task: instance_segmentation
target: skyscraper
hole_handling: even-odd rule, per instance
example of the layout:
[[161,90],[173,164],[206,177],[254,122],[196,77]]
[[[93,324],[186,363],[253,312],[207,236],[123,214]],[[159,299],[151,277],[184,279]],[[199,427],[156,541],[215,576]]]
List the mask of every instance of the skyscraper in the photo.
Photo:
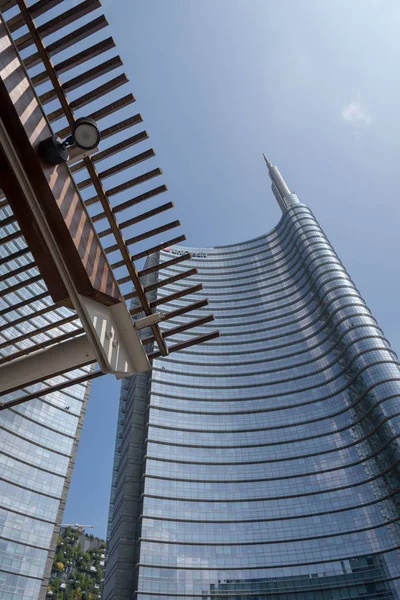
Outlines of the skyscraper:
[[[88,382],[76,384],[62,391],[56,390],[43,394],[50,385],[56,386],[87,373],[88,366],[9,394],[3,401],[26,396],[33,396],[29,402],[5,410],[0,413],[0,462],[1,466],[0,489],[0,599],[31,600],[45,597],[60,523],[65,503],[88,396]],[[48,343],[53,337],[65,335],[77,328],[80,324],[71,322],[70,311],[61,307],[49,312],[51,301],[42,281],[26,282],[37,273],[37,269],[23,270],[32,258],[25,252],[23,256],[10,260],[13,255],[26,251],[25,240],[18,238],[0,245],[0,301],[1,331],[0,353],[3,360],[9,354],[23,350],[34,343]],[[2,233],[4,237],[19,232],[16,223],[4,226]],[[1,208],[0,221],[4,222],[10,214],[8,208]],[[27,323],[25,318],[30,314],[32,319]],[[18,268],[25,272],[18,274]]]
[[[278,225],[267,235],[235,245],[202,249],[173,247],[154,256],[153,261],[166,261],[172,253],[190,252],[199,274],[186,283],[177,282],[157,290],[158,299],[201,279],[222,337],[154,363],[152,374],[128,379],[122,385],[111,506],[104,600],[151,600],[190,598],[302,600],[400,598],[399,461],[400,372],[397,358],[309,208],[291,192],[277,169],[266,159],[274,193],[283,213]],[[189,296],[161,306],[164,312],[176,310],[195,299]],[[183,267],[179,264],[163,271],[165,279],[179,273]],[[186,322],[182,315],[170,327]]]

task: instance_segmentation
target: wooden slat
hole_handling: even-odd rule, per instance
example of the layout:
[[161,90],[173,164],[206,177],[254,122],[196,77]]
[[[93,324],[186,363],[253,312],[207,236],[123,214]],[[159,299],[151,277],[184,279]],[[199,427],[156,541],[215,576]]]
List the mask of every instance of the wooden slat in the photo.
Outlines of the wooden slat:
[[[33,283],[36,283],[36,275],[31,275],[31,276],[24,279],[24,282],[25,286],[30,285]],[[21,267],[21,273],[31,270],[29,268],[27,269]],[[37,264],[36,266],[36,262],[34,265],[37,270],[39,270]],[[0,298],[4,291],[3,289],[0,293]],[[7,292],[11,288],[6,288]],[[33,268],[31,267],[30,267],[31,269]],[[43,275],[42,278],[43,280]]]
[[[203,289],[203,284],[198,284],[193,286],[187,287],[182,290],[155,300],[150,303],[151,308],[167,303],[180,298],[197,292]],[[142,308],[139,306],[132,309],[131,314],[133,315],[138,313],[142,311]],[[126,300],[130,299],[135,296],[134,295],[134,292],[125,295]]]
[[[101,7],[100,0],[85,0],[78,5],[46,22],[38,27],[37,28],[37,32],[41,37],[49,35],[63,28],[84,16]],[[29,32],[20,37],[14,41],[19,51],[25,49],[33,44],[33,40]]]
[[144,287],[146,293],[174,283],[175,282],[197,274],[198,270],[196,268],[192,268],[185,271],[183,271],[175,275],[165,279],[164,280],[160,280],[152,284]]
[[158,280],[157,282],[152,284],[145,287],[146,293],[166,286],[191,276],[198,274],[198,269],[193,267],[193,268],[187,270],[176,274],[168,278],[162,280]]
[[33,77],[31,77],[32,84],[35,86],[37,86],[46,81],[49,77],[48,71],[47,70],[43,70],[45,71],[42,71]]
[[[36,18],[41,15],[55,7],[63,2],[63,0],[40,0],[29,7],[29,11],[33,18]],[[21,13],[19,13],[7,21],[7,26],[12,34],[14,32],[23,26],[25,22]]]
[[0,220],[0,229],[1,229],[13,223],[17,220],[15,216],[13,215],[10,216],[5,218],[6,219]]
[[125,276],[117,280],[118,284],[121,285],[125,283],[127,283],[131,281],[131,279],[130,275]]
[[[39,55],[48,73],[52,86],[52,90],[56,93],[59,89],[60,91],[61,83],[54,69],[54,66],[50,57],[49,56],[39,32],[34,23],[27,7],[26,0],[17,0],[19,8],[29,30],[29,36],[35,44]],[[63,93],[57,95],[70,127],[73,125],[74,121],[73,117],[70,113],[69,104],[67,99]]]
[[182,333],[188,330],[193,328],[202,326],[206,324],[214,321],[214,317],[213,313],[208,315],[194,320],[176,327],[163,331],[163,337],[171,337],[178,334]]
[[[132,199],[119,204],[113,207],[113,213],[116,214],[120,212],[125,210],[130,207],[138,204],[148,199],[152,198],[161,193],[167,191],[167,187],[164,183],[163,185],[153,189],[149,191],[139,195]],[[100,213],[92,217],[93,222],[96,222],[106,217],[104,213]]]
[[[174,205],[172,202],[168,202],[151,210],[131,218],[119,224],[121,230],[129,226],[136,224],[154,216],[161,213],[174,207]],[[107,229],[102,231],[98,234],[100,238],[112,233],[112,228]]]
[[122,171],[132,166],[140,163],[146,160],[155,156],[155,151],[151,148],[139,154],[103,171],[99,173],[100,178],[104,179]]
[[[148,231],[133,237],[126,240],[126,245],[129,246],[139,242],[150,237],[157,235],[174,228],[180,226],[180,220],[176,220]],[[110,253],[118,249],[118,245],[116,244],[105,248],[105,253]]]
[[[71,102],[71,108],[74,110],[81,108],[94,101],[105,96],[128,82],[127,75],[123,73],[100,86],[80,97],[76,99]],[[137,100],[133,97],[135,102]]]
[[[155,153],[153,149],[149,149],[144,152],[115,165],[99,173],[99,177],[103,180],[115,174],[119,173],[128,168],[132,166],[140,163],[146,160],[155,156]],[[79,189],[84,189],[90,186],[92,182],[90,178],[81,181],[78,185]]]
[[60,391],[68,387],[84,383],[90,380],[100,377],[104,375],[101,371],[94,371],[73,379],[69,379],[59,384],[51,386],[44,386],[40,391],[36,391],[32,393],[10,401],[0,403],[0,411],[22,404],[30,400],[38,398],[48,394]]
[[4,257],[0,259],[0,265],[6,264],[6,263],[10,261],[10,262],[30,252],[28,247],[20,249],[16,252]]
[[[69,80],[62,84],[62,88],[66,92],[72,91],[83,85],[87,84],[95,79],[104,75],[117,68],[121,67],[123,63],[119,56],[116,56],[108,60]],[[43,105],[57,98],[57,91],[53,86],[51,89],[43,94],[39,97],[40,101]]]
[[17,2],[17,0],[0,0],[0,10],[5,11],[15,6]]
[[19,238],[23,235],[21,231],[19,230],[0,238],[0,245],[3,245],[9,243],[9,242]]
[[9,346],[12,341],[13,345],[20,343],[25,340],[35,337],[38,335],[45,333],[54,329],[57,327],[60,327],[69,323],[77,318],[76,315],[71,315],[66,317],[55,323],[50,323],[47,325],[40,328],[37,328],[22,335],[17,337],[15,337],[0,344],[0,349],[2,349]]
[[[32,313],[23,316],[10,322],[5,323],[4,325],[0,326],[0,331],[3,331],[20,324],[29,322],[30,320],[48,313],[53,311],[57,308],[55,305],[51,305],[39,310],[34,309]],[[57,321],[54,321],[54,326],[57,327]]]
[[[107,191],[106,193],[108,197],[119,193],[125,190],[140,184],[162,174],[161,169],[157,168],[156,169],[136,177]],[[98,197],[96,196],[85,201],[85,205],[89,206],[97,202],[98,202]]]
[[155,177],[162,175],[162,171],[160,168],[156,168],[151,171],[147,172],[128,181],[118,185],[108,190],[107,191],[107,195],[110,196],[118,194],[122,192],[135,186],[150,180]]
[[[116,44],[111,36],[105,39],[61,62],[54,65],[57,74],[59,75],[86,62],[114,48]],[[39,85],[48,79],[48,72],[45,70],[31,78],[33,85]],[[64,0],[56,0],[60,2]]]
[[103,171],[100,171],[99,176],[101,179],[105,179],[123,171],[148,159],[153,158],[156,154],[152,148],[149,149],[126,160]]
[[[162,320],[162,322],[167,321],[174,318],[185,314],[192,311],[200,309],[204,307],[208,306],[209,302],[207,298],[184,306],[180,308],[173,311],[169,311],[168,313],[164,313]],[[131,309],[130,311],[132,315],[135,309]]]
[[[104,15],[102,15],[65,36],[46,46],[46,49],[49,56],[53,56],[99,31],[109,25]],[[37,52],[25,58],[24,61],[25,67],[29,69],[37,65],[41,62],[40,54]]]
[[[163,336],[164,338],[173,336],[191,329],[208,323],[214,320],[214,316],[212,314],[205,317],[202,317],[189,322],[171,329],[163,331]],[[142,340],[143,345],[146,345],[150,343],[155,342],[153,336],[147,338]]]
[[[25,286],[36,282],[36,275],[31,275],[31,276],[25,279],[23,283],[24,283]],[[3,289],[0,293],[0,298],[4,291]],[[20,272],[27,271],[30,269],[24,269],[24,270]],[[38,269],[37,265],[35,263],[35,267]],[[8,292],[8,290],[11,288],[6,288]],[[42,278],[43,280],[43,275]]]
[[[110,93],[119,87],[127,83],[128,79],[125,74],[121,74],[110,81],[92,90],[86,94],[69,103],[72,109],[77,110],[94,101],[105,96],[106,94]],[[47,115],[50,122],[60,119],[64,116],[64,112],[62,108],[60,108]]]
[[166,313],[162,319],[162,322],[169,320],[195,310],[198,310],[207,306],[209,303],[208,299],[204,299],[192,303],[170,312]]
[[55,68],[58,74],[61,74],[86,62],[114,48],[115,46],[115,42],[111,36],[87,48],[60,62],[55,64]]
[[168,303],[174,300],[179,299],[187,295],[190,295],[202,290],[204,286],[201,284],[196,284],[196,285],[185,288],[179,291],[157,299],[150,303],[152,308],[160,305]]
[[[169,347],[169,353],[175,352],[186,348],[206,342],[219,337],[220,335],[219,331],[215,331],[208,334],[201,335],[190,339],[186,341],[180,342]],[[150,353],[149,352],[148,357],[150,360],[162,357],[160,351],[154,351]]]
[[128,106],[136,101],[135,96],[131,93],[123,97],[116,100],[112,102],[106,106],[99,109],[89,115],[92,118],[96,121],[98,121]]
[[122,67],[123,63],[119,56],[115,56],[69,80],[62,84],[63,90],[67,92],[72,91],[76,89],[82,85],[85,85],[91,81],[108,73],[113,70],[117,68]]
[[[168,279],[163,279],[163,280],[157,283],[155,283],[149,286],[146,286],[144,289],[146,293],[151,291],[152,289],[156,289],[165,285],[167,285],[168,284],[163,282],[168,281],[168,283],[174,283]],[[194,275],[197,273],[197,269],[193,268],[190,272],[188,271],[183,271],[179,274],[175,280],[176,281],[178,281],[178,279],[184,279],[185,277],[189,277],[189,275]],[[122,277],[122,279],[118,279],[118,283],[126,283],[130,280],[125,277]],[[142,277],[141,273],[139,273],[139,277]],[[160,269],[155,269],[156,271]]]
[[102,140],[104,140],[111,136],[124,131],[128,128],[137,125],[143,121],[141,114],[137,114],[117,123],[105,129],[101,130],[101,136]]
[[[149,304],[142,285],[138,276],[134,262],[122,234],[108,198],[99,178],[95,167],[90,158],[86,157],[84,160],[88,172],[92,179],[99,199],[106,214],[125,265],[130,275],[136,292],[142,305],[141,308],[147,316],[153,313]],[[158,324],[154,323],[151,327],[153,334],[155,337],[160,351],[162,355],[167,355],[168,351],[160,330]]]
[[[129,148],[134,145],[143,141],[147,140],[149,136],[147,131],[143,131],[138,134],[130,137],[100,152],[91,155],[92,161],[96,163],[115,155],[124,150]],[[84,163],[85,162],[81,161],[76,163],[70,167],[72,172],[78,172],[84,168]]]
[[[143,141],[147,140],[149,136],[147,131],[143,131],[138,134],[130,137],[100,152],[91,155],[92,161],[96,163],[117,154],[121,151],[129,148],[134,145]],[[85,167],[83,161],[81,161],[73,165],[70,168],[72,172],[76,172],[81,170]]]
[[[140,252],[132,256],[132,260],[135,261],[148,256],[158,251],[170,246],[178,244],[186,240],[186,237],[183,233],[182,235],[162,243]],[[124,261],[119,261],[113,264],[112,263],[112,268],[117,268],[124,265]]]
[[139,276],[142,277],[146,276],[151,273],[155,272],[174,265],[192,258],[192,255],[189,253],[175,256],[173,259],[163,262],[159,262],[159,263],[151,267],[145,269],[139,272]]
[[[47,297],[49,297],[49,293],[47,291],[35,296],[31,297],[24,300],[16,304],[14,304],[0,311],[0,317],[10,312],[18,310],[30,304],[36,303],[39,300],[41,300]],[[56,308],[54,304],[52,308]]]
[[[109,115],[131,104],[136,101],[132,93],[128,95],[88,115],[90,117],[97,121],[104,117]],[[66,127],[57,133],[59,137],[64,138],[68,135],[70,131],[70,127]],[[141,115],[137,115],[126,120],[132,123],[136,120],[137,123],[142,121]],[[102,140],[104,139],[102,131],[101,136]]]
[[51,337],[47,340],[27,348],[22,349],[19,351],[0,358],[0,365],[4,364],[11,361],[22,357],[52,345],[57,344],[82,334],[85,333],[83,328],[81,328],[57,337]]
[[4,281],[9,278],[14,277],[26,271],[36,267],[36,262],[32,261],[18,268],[8,272],[0,275],[0,282]]
[[[92,365],[96,363],[96,359],[90,359],[82,357],[81,361],[74,366],[74,370]],[[51,377],[53,378],[68,374],[72,368],[68,367],[63,367],[59,366],[59,368],[53,372]],[[43,376],[37,377],[36,379],[32,379],[29,383],[29,387],[34,385],[38,383],[43,383]],[[17,385],[11,388],[8,388],[7,393],[10,393],[21,390],[21,385]],[[51,393],[48,390],[47,393]]]

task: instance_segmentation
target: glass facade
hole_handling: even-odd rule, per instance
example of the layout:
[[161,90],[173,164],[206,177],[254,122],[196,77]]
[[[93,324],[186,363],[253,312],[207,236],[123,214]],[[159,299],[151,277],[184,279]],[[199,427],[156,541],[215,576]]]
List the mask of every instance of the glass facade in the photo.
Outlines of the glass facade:
[[[0,600],[36,600],[45,598],[55,547],[86,405],[88,390],[88,384],[72,385],[63,391],[53,392],[0,412]],[[39,274],[35,268],[12,277],[7,276],[10,270],[16,270],[33,260],[29,253],[9,261],[10,256],[27,247],[21,237],[0,246],[0,358],[30,346],[67,333],[79,325],[75,322],[65,322],[71,314],[67,309],[59,308],[49,312],[45,310],[52,303],[41,280],[24,286],[24,280]],[[9,400],[33,393],[43,392],[44,387],[78,377],[87,371],[83,368],[9,394],[3,400]],[[3,236],[16,232],[15,223],[4,227]],[[0,209],[0,221],[9,215],[8,208]],[[17,306],[35,296],[42,297],[20,307]],[[32,318],[23,323],[19,323],[20,318],[31,314]],[[36,329],[46,328],[45,332],[36,334]]]
[[[269,234],[237,245],[200,249],[176,247],[160,252],[153,260],[168,261],[174,254],[190,250],[192,259],[161,270],[164,279],[196,265],[199,275],[158,289],[158,299],[200,281],[211,305],[196,312],[198,317],[214,312],[221,338],[154,361],[153,372],[126,380],[122,386],[109,527],[109,549],[103,600],[227,599],[270,600],[400,599],[399,459],[400,407],[400,374],[398,360],[309,208],[291,194],[282,199],[278,182],[274,191],[284,211],[280,222]],[[200,298],[198,293],[160,306],[165,313]],[[194,317],[181,316],[164,324],[172,328]],[[173,341],[186,340],[190,333],[181,333]],[[195,331],[207,333],[214,322]]]

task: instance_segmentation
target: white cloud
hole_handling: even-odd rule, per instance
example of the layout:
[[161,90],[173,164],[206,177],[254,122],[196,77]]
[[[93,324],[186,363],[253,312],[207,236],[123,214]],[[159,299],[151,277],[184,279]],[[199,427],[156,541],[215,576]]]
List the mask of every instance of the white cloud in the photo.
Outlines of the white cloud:
[[344,120],[349,123],[357,123],[362,124],[367,126],[371,124],[372,118],[370,114],[359,102],[353,101],[346,105],[343,109],[341,115]]

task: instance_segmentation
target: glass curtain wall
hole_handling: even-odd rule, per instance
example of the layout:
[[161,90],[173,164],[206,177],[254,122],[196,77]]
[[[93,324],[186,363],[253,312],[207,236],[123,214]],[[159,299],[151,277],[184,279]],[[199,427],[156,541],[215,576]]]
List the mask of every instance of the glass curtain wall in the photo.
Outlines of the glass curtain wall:
[[[138,600],[192,599],[313,600],[362,598],[366,600],[400,598],[399,461],[400,402],[400,371],[396,356],[310,210],[291,194],[282,206],[284,213],[278,225],[268,235],[236,245],[203,249],[175,247],[159,253],[155,260],[168,261],[174,253],[190,251],[194,258],[162,270],[164,279],[195,265],[199,273],[184,283],[177,282],[157,290],[160,298],[199,282],[204,283],[204,293],[211,305],[197,312],[198,318],[213,311],[221,338],[155,361],[150,377],[132,378],[124,384],[120,410],[119,447],[114,470],[113,507],[110,514],[109,547],[104,600],[134,598]],[[160,306],[165,313],[199,299],[199,293]],[[165,323],[171,328],[187,321],[185,315]],[[199,333],[205,333],[216,323],[203,326]],[[133,462],[137,467],[134,478],[130,477]],[[184,332],[173,340],[187,339]]]
[[[48,576],[50,572],[58,534],[88,395],[88,384],[73,385],[62,391],[47,394],[0,412],[0,600],[41,600],[46,597]],[[50,304],[46,289],[40,281],[24,286],[24,280],[39,273],[35,268],[13,277],[7,277],[8,270],[16,270],[33,260],[29,253],[12,261],[6,260],[10,255],[26,248],[25,243],[18,236],[15,240],[0,246],[0,358],[36,343],[43,342],[52,336],[65,334],[77,327],[76,323],[66,323],[55,329],[51,323],[63,316],[67,321],[70,314],[64,307],[33,318],[28,323],[17,324],[22,316],[39,312]],[[15,399],[34,392],[43,392],[46,383],[39,383],[34,386],[16,391],[6,396],[6,400]],[[47,381],[48,384],[61,383],[67,379],[77,378],[87,372],[85,367]],[[43,297],[14,310],[9,309],[39,295]],[[16,231],[15,224],[5,226],[3,235],[9,235]],[[35,334],[35,328],[50,327],[52,332]],[[9,216],[6,208],[0,210],[0,220]]]

